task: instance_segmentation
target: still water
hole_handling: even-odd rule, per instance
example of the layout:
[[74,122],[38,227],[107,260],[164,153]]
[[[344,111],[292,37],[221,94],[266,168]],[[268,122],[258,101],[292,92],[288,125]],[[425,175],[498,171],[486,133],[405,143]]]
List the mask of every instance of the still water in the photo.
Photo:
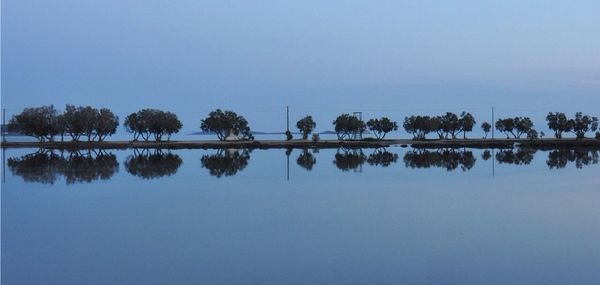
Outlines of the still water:
[[120,150],[67,153],[20,149],[5,149],[1,196],[2,232],[2,284],[600,284],[600,176],[597,151],[583,150],[421,150],[393,147],[388,149],[338,150],[186,150],[164,151]]

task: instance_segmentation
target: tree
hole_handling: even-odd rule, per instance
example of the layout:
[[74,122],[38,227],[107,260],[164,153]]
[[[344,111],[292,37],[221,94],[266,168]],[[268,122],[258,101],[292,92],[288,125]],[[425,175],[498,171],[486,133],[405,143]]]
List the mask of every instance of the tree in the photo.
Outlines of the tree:
[[119,120],[117,116],[113,112],[106,108],[103,108],[98,111],[97,115],[98,115],[94,128],[99,141],[103,141],[107,136],[110,136],[116,133],[116,130],[119,124]]
[[15,132],[34,137],[40,141],[47,141],[45,140],[53,141],[53,137],[61,133],[63,128],[59,124],[59,119],[56,110],[53,105],[45,106],[30,108],[26,108],[19,114],[12,117],[8,124],[8,131]]
[[248,123],[244,117],[238,115],[232,111],[223,111],[218,109],[209,113],[208,117],[201,121],[201,129],[206,132],[211,132],[216,134],[219,140],[225,140],[231,133],[243,139],[248,139],[252,138],[250,129]]
[[70,136],[73,141],[78,141],[80,137],[84,134],[85,129],[84,127],[84,123],[81,119],[81,107],[78,108],[73,105],[67,104],[64,113],[63,111],[64,124],[64,128],[66,133]]
[[500,132],[504,133],[507,137],[507,139],[510,138],[509,134],[514,134],[512,135],[516,137],[516,136],[514,132],[515,126],[515,122],[513,118],[508,118],[506,119],[499,119],[495,124],[496,129]]
[[307,139],[309,134],[315,129],[316,125],[316,124],[311,116],[308,115],[298,121],[296,125],[298,129],[302,134],[302,138],[305,140]]
[[390,132],[398,130],[398,127],[397,122],[393,121],[386,117],[383,117],[379,119],[371,119],[367,122],[367,126],[369,130],[373,132],[373,133],[379,141],[380,140],[384,139],[385,135]]
[[337,135],[340,140],[347,138],[350,139],[354,135],[361,134],[365,131],[366,127],[365,123],[361,120],[355,116],[347,114],[343,114],[339,116],[332,122],[335,127],[335,131]]
[[516,117],[514,118],[516,134],[516,138],[521,138],[522,135],[527,134],[531,131],[532,131],[534,125],[532,121],[529,117]]
[[165,116],[164,127],[164,132],[167,136],[167,140],[170,141],[172,134],[178,133],[182,127],[182,122],[178,119],[177,115],[171,112],[167,112],[163,115]]
[[431,132],[436,131],[437,125],[435,124],[435,120],[428,116],[419,116],[421,115],[415,116],[414,115],[410,117],[406,117],[404,121],[403,126],[406,132],[413,134],[413,139],[418,140],[422,140],[426,139],[426,135]]
[[461,131],[461,123],[457,115],[451,112],[447,112],[446,114],[441,117],[441,124],[442,130],[446,133],[445,137],[448,138],[448,134],[452,136],[452,139],[456,139],[456,135]]
[[566,115],[563,113],[556,112],[556,113],[551,112],[546,116],[546,120],[548,124],[548,129],[553,130],[557,139],[561,139],[564,132],[571,132],[574,126],[573,125],[574,121],[568,119]]
[[596,131],[598,128],[598,117],[592,117],[587,115],[583,115],[582,112],[577,112],[573,121],[573,131],[576,135],[577,139],[581,139],[585,138],[585,134],[589,131]]
[[469,113],[463,111],[459,120],[459,127],[461,132],[462,130],[463,134],[463,138],[466,139],[466,133],[472,131],[474,126],[476,122],[473,115]]
[[152,137],[157,141],[161,141],[165,134],[170,141],[171,135],[178,132],[181,128],[182,124],[174,113],[153,109],[143,109],[129,115],[125,119],[124,124],[126,130],[134,135],[134,142],[140,137],[146,141],[147,141]]
[[487,122],[483,122],[481,126],[481,127],[485,134],[484,139],[486,139],[488,135],[491,130],[491,125]]

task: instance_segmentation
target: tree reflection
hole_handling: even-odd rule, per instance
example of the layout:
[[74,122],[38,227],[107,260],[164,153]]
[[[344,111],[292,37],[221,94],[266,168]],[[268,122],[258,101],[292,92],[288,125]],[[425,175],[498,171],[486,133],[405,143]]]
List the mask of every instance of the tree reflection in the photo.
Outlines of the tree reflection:
[[182,159],[177,155],[169,152],[165,153],[160,149],[152,150],[153,151],[147,149],[140,151],[134,148],[134,154],[127,157],[127,158],[124,164],[126,171],[131,174],[145,179],[153,179],[172,175],[177,172],[182,163]]
[[345,149],[340,152],[339,148],[338,151],[335,155],[335,159],[333,162],[337,168],[343,171],[359,170],[361,166],[365,163],[366,157],[363,153],[361,149]]
[[492,156],[491,152],[489,151],[491,150],[487,150],[483,151],[483,152],[481,156],[484,161],[488,161]]
[[597,150],[575,149],[560,149],[549,152],[547,161],[546,162],[550,169],[554,169],[565,168],[569,162],[574,162],[576,167],[580,169],[587,165],[598,164],[599,160],[599,155]]
[[316,164],[316,160],[315,156],[311,153],[310,153],[308,149],[304,149],[300,155],[298,157],[296,161],[299,166],[309,171],[312,170],[313,166]]
[[398,159],[398,155],[394,153],[392,153],[388,151],[384,148],[380,148],[375,150],[372,154],[370,154],[367,160],[367,163],[372,166],[378,166],[387,167],[394,163],[396,163]]
[[435,167],[444,168],[448,171],[453,171],[459,167],[464,171],[470,170],[474,166],[476,159],[472,151],[448,149],[433,151],[423,149],[421,150],[415,150],[407,152],[404,157],[404,160],[406,167],[415,168],[426,168]]
[[67,184],[82,183],[89,183],[96,180],[106,180],[112,177],[118,170],[119,165],[115,155],[101,150],[94,151],[90,150],[84,152],[78,151],[74,152],[70,152],[66,155],[62,152],[58,154],[48,150],[41,150],[35,153],[25,155],[18,158],[9,158],[7,164],[13,174],[22,177],[25,182],[34,182],[48,184],[53,184],[63,175]]
[[520,149],[516,150],[500,150],[496,155],[496,160],[500,163],[519,165],[528,165],[532,162],[537,151],[536,149]]
[[215,176],[219,178],[223,176],[231,176],[244,169],[247,165],[250,158],[250,151],[246,150],[228,149],[230,150],[219,149],[216,154],[208,155],[203,155],[201,159],[202,166],[209,170],[210,175]]

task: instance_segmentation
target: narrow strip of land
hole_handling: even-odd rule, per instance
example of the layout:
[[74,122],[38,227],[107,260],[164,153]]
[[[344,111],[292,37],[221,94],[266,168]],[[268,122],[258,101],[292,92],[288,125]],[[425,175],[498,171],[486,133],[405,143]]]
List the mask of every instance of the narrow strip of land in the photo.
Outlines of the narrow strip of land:
[[456,148],[460,147],[479,148],[510,148],[516,146],[536,148],[576,148],[580,147],[591,148],[600,148],[600,140],[592,139],[572,139],[539,139],[535,140],[523,139],[466,139],[444,140],[413,140],[409,139],[371,140],[323,140],[316,142],[308,140],[293,140],[287,141],[283,140],[227,141],[204,140],[182,141],[125,141],[61,142],[6,142],[0,143],[2,148],[34,148],[57,149],[117,149],[140,148],[185,149],[212,149],[235,148],[263,149],[280,148],[338,148],[342,147],[355,148],[373,148],[395,146],[411,146],[415,148]]

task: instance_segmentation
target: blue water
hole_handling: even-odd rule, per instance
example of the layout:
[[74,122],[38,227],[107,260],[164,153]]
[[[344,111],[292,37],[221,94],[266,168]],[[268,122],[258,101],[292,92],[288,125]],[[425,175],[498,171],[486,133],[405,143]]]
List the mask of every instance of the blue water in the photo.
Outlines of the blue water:
[[[418,151],[408,148],[392,147],[382,156],[371,156],[375,150],[321,150],[317,152],[293,150],[288,157],[285,150],[226,151],[206,150],[178,150],[159,153],[124,150],[102,153],[50,154],[30,149],[6,149],[2,193],[2,284],[598,284],[600,277],[600,168],[596,152],[500,152],[496,149],[487,161],[482,158],[483,150]],[[303,167],[296,162],[303,155]]]

